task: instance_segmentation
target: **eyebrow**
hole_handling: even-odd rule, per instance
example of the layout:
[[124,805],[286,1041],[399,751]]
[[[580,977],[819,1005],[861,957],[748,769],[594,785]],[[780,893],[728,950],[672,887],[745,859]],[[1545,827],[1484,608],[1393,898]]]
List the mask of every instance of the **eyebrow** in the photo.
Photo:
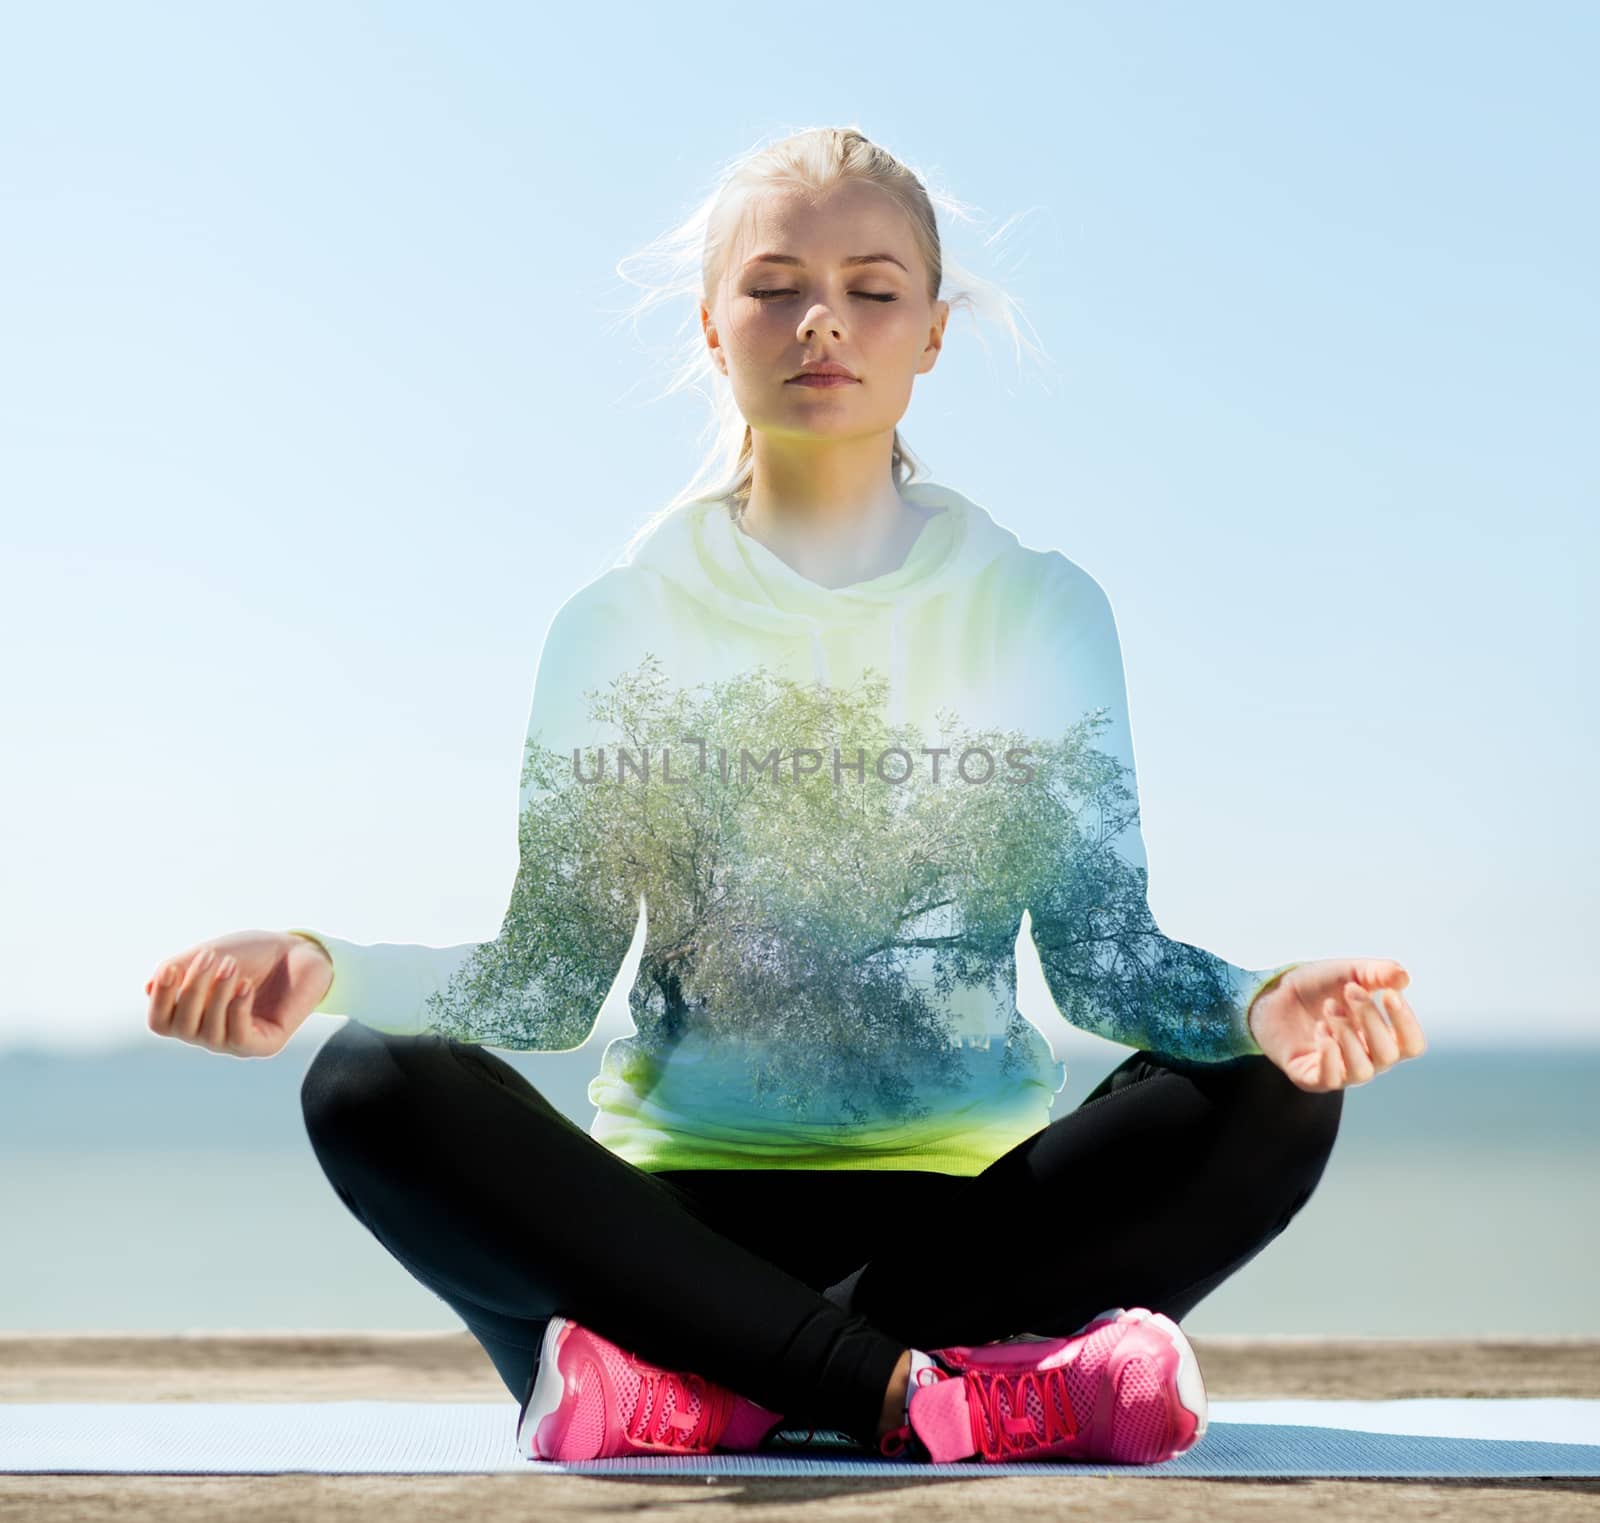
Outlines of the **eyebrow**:
[[[841,265],[849,267],[880,263],[891,263],[909,273],[903,262],[890,253],[873,253],[848,256],[840,261]],[[745,262],[747,266],[759,263],[769,263],[794,266],[803,266],[804,261],[795,256],[778,254],[760,254]]]

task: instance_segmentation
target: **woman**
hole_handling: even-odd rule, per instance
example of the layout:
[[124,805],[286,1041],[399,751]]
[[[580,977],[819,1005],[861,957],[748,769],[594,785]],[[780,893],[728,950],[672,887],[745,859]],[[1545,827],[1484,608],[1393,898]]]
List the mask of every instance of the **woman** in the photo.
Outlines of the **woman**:
[[[533,1459],[758,1447],[786,1423],[828,1427],[909,1460],[1165,1460],[1205,1432],[1205,1388],[1178,1319],[1282,1232],[1316,1187],[1337,1132],[1343,1090],[1425,1049],[1398,962],[1336,958],[1248,970],[1162,934],[1150,915],[1120,648],[1105,593],[1061,552],[1030,549],[962,493],[912,476],[897,430],[915,379],[936,364],[949,314],[935,211],[918,177],[856,131],[801,133],[740,164],[701,224],[703,358],[728,380],[740,427],[732,478],[659,514],[621,560],[557,611],[539,661],[519,804],[518,876],[499,937],[463,946],[359,945],[307,928],[217,937],[172,958],[149,984],[151,1029],[238,1056],[276,1053],[313,1010],[350,1017],[315,1056],[302,1091],[316,1156],[349,1209],[408,1270],[460,1313],[521,1405],[518,1442]],[[586,1135],[489,1047],[566,1052],[583,1044],[642,926],[629,1036],[608,1043],[589,1091],[598,1113]],[[1050,1120],[1067,1023],[1137,1049],[1074,1112]],[[1050,998],[1021,1010],[1018,967],[1037,973]]]

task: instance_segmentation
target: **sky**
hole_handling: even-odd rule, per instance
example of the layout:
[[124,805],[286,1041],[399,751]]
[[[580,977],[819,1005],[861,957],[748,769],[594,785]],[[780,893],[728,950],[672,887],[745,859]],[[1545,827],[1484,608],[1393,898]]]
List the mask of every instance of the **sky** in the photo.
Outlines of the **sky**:
[[1165,931],[1251,968],[1335,955],[1396,957],[1412,975],[1408,998],[1435,1047],[1600,1042],[1600,1012],[1583,958],[1595,907],[1593,615],[1600,229],[1593,190],[1600,8],[1579,4],[1213,4],[795,7],[614,5],[559,13],[509,3],[10,6],[0,21],[0,690],[9,730],[0,760],[0,907],[7,979],[0,1045],[84,1050],[146,1039],[144,981],[162,957],[230,929],[311,925],[355,941],[469,942],[495,935],[515,876],[517,779],[538,651],[551,618],[696,471],[707,410],[694,393],[658,396],[692,308],[616,324],[637,294],[617,265],[689,213],[733,155],[805,127],[853,124],[975,212],[940,222],[949,255],[1012,294],[1043,357],[1019,352],[996,323],[958,309],[900,427],[935,479],[966,493],[1031,546],[1069,555],[1108,590],[1123,643],[1154,913]]

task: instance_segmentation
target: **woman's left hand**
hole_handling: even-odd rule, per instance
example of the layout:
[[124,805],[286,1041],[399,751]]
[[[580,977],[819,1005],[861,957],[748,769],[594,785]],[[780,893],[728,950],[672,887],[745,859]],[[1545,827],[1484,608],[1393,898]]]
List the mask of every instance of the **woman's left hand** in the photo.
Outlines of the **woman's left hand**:
[[1409,983],[1409,975],[1398,962],[1382,959],[1327,959],[1299,964],[1283,975],[1277,983],[1254,1000],[1246,1021],[1262,1051],[1300,1088],[1318,1093],[1363,1084],[1399,1061],[1421,1055],[1427,1047],[1418,1020],[1401,992]]

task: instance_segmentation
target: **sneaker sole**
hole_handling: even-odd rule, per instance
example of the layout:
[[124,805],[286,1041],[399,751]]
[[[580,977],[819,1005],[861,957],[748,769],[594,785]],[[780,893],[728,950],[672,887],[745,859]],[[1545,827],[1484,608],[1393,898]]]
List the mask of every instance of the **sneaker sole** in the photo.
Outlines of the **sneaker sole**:
[[541,1345],[537,1374],[527,1402],[520,1415],[517,1433],[519,1452],[531,1459],[549,1458],[538,1452],[536,1442],[540,1424],[559,1409],[565,1393],[564,1381],[559,1368],[557,1347],[562,1330],[566,1327],[568,1319],[554,1314],[549,1320]]
[[1176,1413],[1177,1445],[1169,1459],[1190,1449],[1204,1437],[1208,1423],[1208,1399],[1197,1357],[1189,1339],[1176,1322],[1166,1315],[1141,1308],[1123,1311],[1125,1318],[1157,1326],[1166,1335],[1179,1356],[1176,1377],[1177,1395],[1180,1406],[1193,1422],[1193,1431],[1186,1438],[1182,1430],[1188,1426]]
[[1174,1320],[1162,1313],[1148,1313],[1148,1319],[1166,1332],[1179,1354],[1177,1377],[1178,1397],[1186,1411],[1194,1418],[1195,1426],[1192,1436],[1179,1453],[1199,1442],[1205,1435],[1208,1424],[1208,1397],[1197,1357],[1188,1337]]

